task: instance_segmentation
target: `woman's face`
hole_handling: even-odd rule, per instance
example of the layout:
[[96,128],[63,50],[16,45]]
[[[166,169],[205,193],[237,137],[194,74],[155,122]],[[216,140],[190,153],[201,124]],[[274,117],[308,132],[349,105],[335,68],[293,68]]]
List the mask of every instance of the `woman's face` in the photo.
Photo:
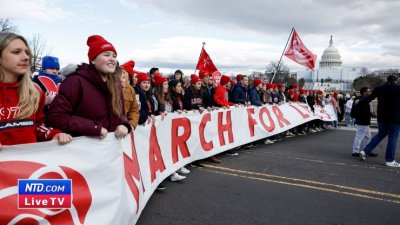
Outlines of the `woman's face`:
[[180,80],[182,78],[182,74],[180,73],[175,73],[175,78],[176,80]]
[[106,75],[114,73],[116,68],[117,63],[116,56],[117,58],[117,54],[115,52],[111,51],[105,51],[97,56],[92,62],[92,63],[98,71],[101,74]]
[[24,42],[20,39],[13,39],[0,54],[0,69],[3,75],[3,82],[13,82],[17,80],[18,76],[23,75],[28,73],[29,69],[30,53],[28,48]]
[[175,89],[173,90],[179,94],[181,94],[183,90],[182,87],[182,86],[180,82],[172,89]]
[[143,81],[141,82],[139,87],[144,91],[146,92],[150,90],[150,81]]
[[129,74],[124,70],[122,70],[122,73],[120,79],[121,83],[123,87],[127,87],[129,83]]
[[163,93],[167,93],[168,92],[169,84],[168,86],[168,81],[165,81],[163,84]]
[[193,85],[196,90],[200,90],[202,85],[201,81],[196,82],[194,85]]
[[136,86],[137,82],[137,76],[135,73],[133,76],[133,86]]

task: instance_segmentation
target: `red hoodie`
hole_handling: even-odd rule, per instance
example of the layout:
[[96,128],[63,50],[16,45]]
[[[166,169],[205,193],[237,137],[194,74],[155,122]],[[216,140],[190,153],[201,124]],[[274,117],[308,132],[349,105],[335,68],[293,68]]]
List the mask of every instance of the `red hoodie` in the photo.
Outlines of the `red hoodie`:
[[10,145],[30,143],[34,143],[38,141],[47,140],[51,139],[55,134],[59,132],[51,129],[48,129],[43,126],[44,118],[43,109],[45,101],[44,94],[40,92],[40,98],[38,110],[29,117],[24,119],[18,119],[16,118],[20,110],[18,106],[19,100],[18,91],[19,81],[11,83],[6,83],[0,82],[0,143],[3,145]]
[[234,104],[228,101],[228,92],[226,88],[222,86],[218,86],[215,91],[214,98],[215,103],[219,106],[229,106],[234,105]]

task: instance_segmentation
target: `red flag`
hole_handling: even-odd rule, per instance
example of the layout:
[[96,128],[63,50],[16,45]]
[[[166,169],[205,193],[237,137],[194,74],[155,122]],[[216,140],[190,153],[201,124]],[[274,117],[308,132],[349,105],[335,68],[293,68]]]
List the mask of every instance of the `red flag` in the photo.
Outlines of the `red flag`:
[[216,66],[214,64],[208,54],[203,47],[202,49],[196,69],[207,73],[211,74],[217,70]]
[[314,69],[317,56],[307,49],[306,47],[302,42],[299,36],[295,30],[294,29],[292,36],[289,47],[287,49],[284,54],[285,56],[298,63],[312,70]]

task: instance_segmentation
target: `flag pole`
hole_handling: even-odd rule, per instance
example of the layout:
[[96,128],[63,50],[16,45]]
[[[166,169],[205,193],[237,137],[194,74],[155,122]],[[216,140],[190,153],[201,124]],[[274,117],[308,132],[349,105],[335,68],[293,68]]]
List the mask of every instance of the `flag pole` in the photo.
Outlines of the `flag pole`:
[[[202,49],[200,54],[199,57],[198,61],[199,61],[201,56],[202,50],[203,50],[205,45],[206,45],[206,42],[202,42]],[[196,63],[196,67],[194,73],[195,75],[197,70],[197,65]]]
[[292,27],[292,29],[288,38],[287,42],[283,51],[281,55],[280,59],[278,63],[277,69],[275,70],[272,78],[270,82],[271,83],[272,83],[277,72],[279,72],[280,66],[280,65],[282,58],[287,46],[291,36],[294,30],[294,27]]

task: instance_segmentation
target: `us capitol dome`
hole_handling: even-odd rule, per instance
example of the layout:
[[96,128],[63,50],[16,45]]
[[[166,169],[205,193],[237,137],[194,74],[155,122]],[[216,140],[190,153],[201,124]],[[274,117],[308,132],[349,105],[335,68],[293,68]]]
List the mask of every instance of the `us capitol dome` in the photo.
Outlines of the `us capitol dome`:
[[342,67],[342,63],[340,54],[338,50],[334,47],[333,42],[332,36],[331,34],[329,45],[329,47],[324,50],[323,54],[319,63],[319,68],[335,68],[339,69]]
[[324,50],[319,62],[319,66],[318,69],[312,70],[303,70],[295,72],[297,79],[304,79],[305,81],[304,89],[320,90],[327,91],[352,91],[353,89],[352,84],[354,79],[360,76],[360,69],[354,68],[343,68],[342,63],[341,56],[338,50],[333,44],[333,40],[332,35],[330,37],[329,46]]

